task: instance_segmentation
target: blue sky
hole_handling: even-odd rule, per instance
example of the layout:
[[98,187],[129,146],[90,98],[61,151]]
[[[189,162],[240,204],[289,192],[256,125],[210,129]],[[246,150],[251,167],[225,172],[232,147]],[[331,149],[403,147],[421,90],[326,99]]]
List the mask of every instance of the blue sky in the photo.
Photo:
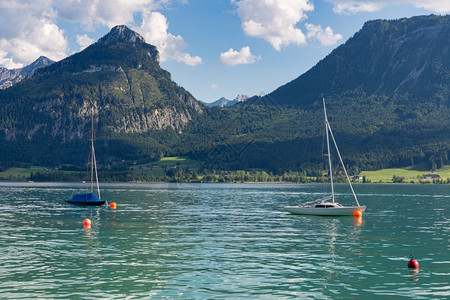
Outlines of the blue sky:
[[175,81],[189,91],[199,100],[211,102],[223,97],[233,100],[238,94],[257,95],[269,92],[301,75],[359,30],[366,20],[381,19],[393,19],[421,15],[450,13],[450,1],[446,0],[240,0],[44,0],[37,1],[25,0],[0,0],[0,66],[11,69],[27,65],[42,55],[57,61],[80,51],[106,34],[115,25],[124,24],[142,35],[148,43],[154,44],[160,52],[162,67],[170,72]]

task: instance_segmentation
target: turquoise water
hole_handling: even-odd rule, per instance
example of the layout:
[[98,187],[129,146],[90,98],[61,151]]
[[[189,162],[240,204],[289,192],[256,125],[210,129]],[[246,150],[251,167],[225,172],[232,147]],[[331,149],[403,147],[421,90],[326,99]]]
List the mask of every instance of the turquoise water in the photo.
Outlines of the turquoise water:
[[[80,185],[34,184],[0,184],[0,298],[107,299],[137,298],[198,299],[374,299],[381,298],[446,299],[450,298],[450,185],[355,185],[361,204],[369,206],[363,218],[300,216],[284,213],[282,207],[324,196],[325,185],[203,184],[124,184],[103,186],[101,197],[117,204],[117,211],[106,208],[83,208],[66,204],[63,200],[82,190]],[[352,204],[351,194],[341,185],[336,189],[343,204]],[[410,253],[420,262],[420,268],[417,273],[406,269]],[[90,229],[82,228],[85,217],[93,221]]]

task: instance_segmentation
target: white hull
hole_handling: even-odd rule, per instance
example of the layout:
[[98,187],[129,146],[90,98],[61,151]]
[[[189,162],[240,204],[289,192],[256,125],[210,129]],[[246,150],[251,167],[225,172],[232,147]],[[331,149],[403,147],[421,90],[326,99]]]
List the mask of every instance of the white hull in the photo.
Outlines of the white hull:
[[365,210],[367,206],[355,206],[324,208],[320,208],[304,206],[287,206],[283,209],[293,214],[304,215],[310,215],[333,216],[352,216],[355,211],[360,211],[362,214]]

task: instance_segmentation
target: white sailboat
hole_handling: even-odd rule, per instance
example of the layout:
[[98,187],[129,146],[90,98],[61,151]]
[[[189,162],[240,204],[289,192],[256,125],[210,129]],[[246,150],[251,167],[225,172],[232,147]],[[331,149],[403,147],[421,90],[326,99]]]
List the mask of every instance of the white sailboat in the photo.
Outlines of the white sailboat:
[[[283,209],[293,214],[312,215],[343,216],[355,214],[355,211],[359,211],[362,214],[365,210],[367,206],[360,206],[344,164],[338,148],[330,125],[327,116],[325,101],[323,98],[325,126],[329,172],[331,188],[331,195],[317,200],[294,206],[287,206]],[[356,206],[344,206],[336,202],[335,198],[333,176],[330,149],[330,137],[331,137],[343,169],[356,204]]]

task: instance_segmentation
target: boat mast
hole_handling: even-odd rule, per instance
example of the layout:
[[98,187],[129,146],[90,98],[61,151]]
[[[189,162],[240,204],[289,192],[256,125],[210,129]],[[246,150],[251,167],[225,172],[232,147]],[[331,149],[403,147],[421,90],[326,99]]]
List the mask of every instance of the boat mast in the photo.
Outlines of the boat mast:
[[328,158],[329,172],[331,187],[331,199],[333,203],[335,202],[334,198],[334,190],[333,177],[331,161],[330,147],[329,140],[329,130],[331,130],[330,126],[328,122],[325,103],[324,97],[323,99],[324,114],[325,124],[326,137],[327,145],[327,154]]
[[94,143],[93,126],[93,114],[94,110],[92,107],[91,122],[91,156],[90,160],[91,168],[91,172],[90,176],[91,182],[91,194],[93,191],[93,185],[94,161]]
[[98,172],[97,168],[96,161],[94,146],[94,121],[93,123],[94,108],[92,108],[91,123],[91,191],[93,194],[94,186],[94,182],[93,184],[94,178],[94,170],[95,172],[95,176],[97,188],[97,194],[99,199],[101,199],[98,177]]
[[99,186],[98,176],[98,172],[96,163],[95,150],[94,151],[94,156],[93,154],[94,162],[94,166],[96,182],[97,188],[98,198],[101,199],[100,191]]
[[331,137],[333,142],[336,149],[337,154],[343,169],[346,176],[347,181],[349,185],[357,206],[360,206],[357,197],[355,193],[346,169],[344,164],[333,133],[330,125],[328,121],[326,112],[325,101],[323,97],[324,112],[325,116],[326,136],[327,140],[327,144],[329,163],[330,171],[330,175],[332,194],[332,202],[334,202],[334,191],[332,174],[331,159],[330,153],[329,138],[329,134]]

